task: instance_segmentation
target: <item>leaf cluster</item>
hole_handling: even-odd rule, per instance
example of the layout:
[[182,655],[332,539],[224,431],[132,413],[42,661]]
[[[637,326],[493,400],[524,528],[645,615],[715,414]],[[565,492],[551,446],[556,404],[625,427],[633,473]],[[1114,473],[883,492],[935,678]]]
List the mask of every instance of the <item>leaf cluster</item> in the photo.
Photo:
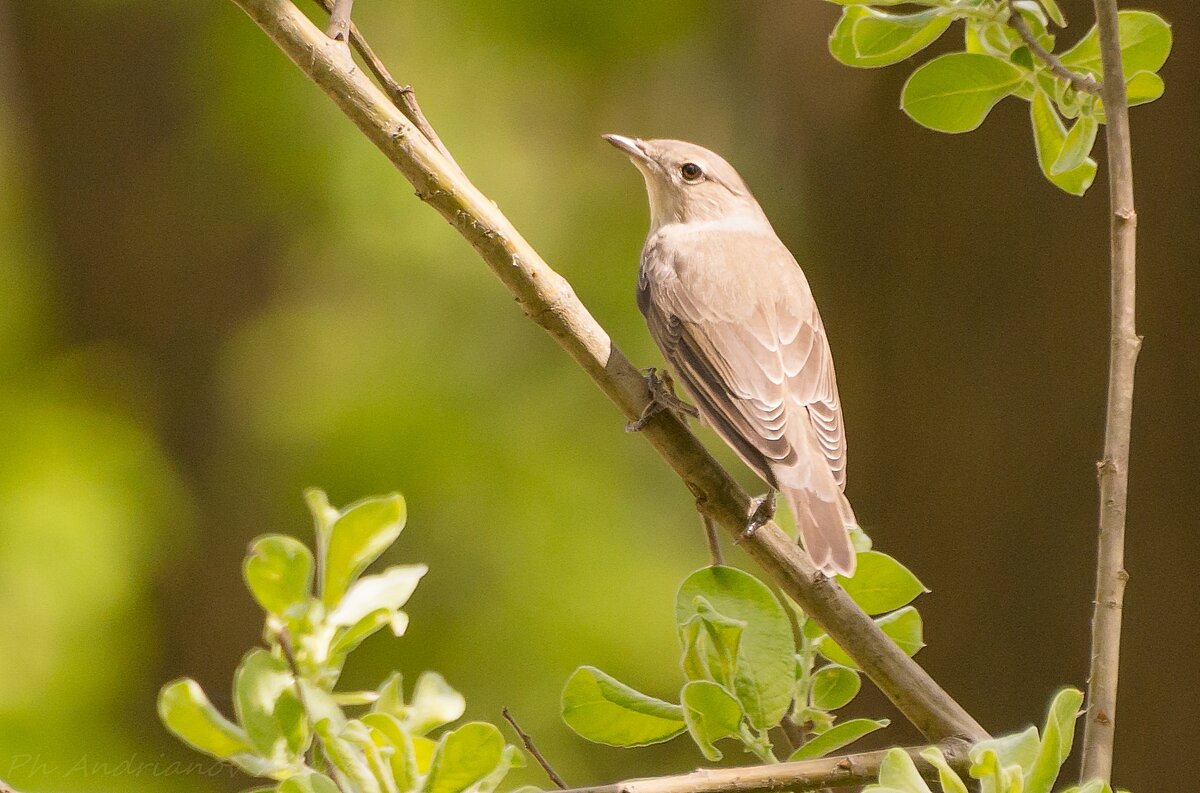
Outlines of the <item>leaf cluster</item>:
[[[590,666],[579,667],[569,678],[562,693],[562,716],[569,728],[590,741],[615,746],[632,747],[660,743],[687,732],[707,760],[718,761],[724,756],[717,742],[731,739],[765,762],[776,762],[778,742],[788,747],[790,761],[823,757],[888,724],[887,720],[862,718],[839,721],[834,713],[855,698],[862,684],[855,662],[791,601],[782,602],[766,584],[740,569],[715,565],[692,573],[679,587],[675,604],[683,679],[677,703],[651,697]],[[910,602],[926,590],[913,574],[891,556],[866,549],[859,554],[856,576],[839,580],[853,599],[876,620],[885,633],[911,656],[923,646],[921,618]]]
[[[194,679],[180,679],[162,687],[158,704],[160,717],[169,730],[193,748],[278,784],[257,790],[281,793],[492,793],[512,767],[525,764],[521,750],[507,744],[495,725],[476,721],[432,734],[462,717],[466,700],[434,671],[421,674],[407,702],[399,673],[394,673],[374,691],[337,692],[336,686],[348,655],[370,636],[387,626],[396,637],[404,634],[409,620],[403,609],[427,569],[424,565],[396,565],[370,576],[363,573],[397,539],[406,522],[406,506],[399,494],[363,500],[343,510],[333,509],[322,491],[307,493],[316,531],[316,554],[295,538],[274,533],[254,540],[243,565],[245,583],[266,614],[263,648],[252,649],[238,665],[233,683],[234,721],[220,714]],[[354,706],[364,710],[352,718],[345,711]]]
[[[869,4],[839,0],[829,0],[845,8],[829,39],[830,52],[842,63],[859,68],[876,68],[904,61],[937,41],[957,19],[964,22],[962,51],[943,54],[918,67],[906,82],[901,94],[901,107],[917,124],[946,133],[964,133],[978,128],[996,104],[1010,95],[1030,102],[1030,119],[1038,164],[1048,180],[1071,195],[1083,195],[1093,182],[1097,166],[1091,155],[1100,125],[1106,123],[1103,102],[1094,92],[1079,90],[1034,51],[1011,23],[1013,13],[1019,14],[1035,40],[1046,53],[1053,53],[1057,37],[1052,29],[1067,26],[1056,0],[878,0]],[[1169,55],[1172,43],[1171,26],[1155,13],[1129,9],[1119,13],[1120,38],[1128,104],[1144,104],[1161,97],[1165,85],[1158,73]],[[1102,77],[1098,30],[1094,25],[1082,39],[1056,56],[1063,67],[1082,77],[1090,77],[1097,86]],[[919,6],[922,10],[884,10],[895,5]]]
[[[1042,732],[1032,726],[1019,733],[978,743],[969,752],[970,766],[967,773],[982,793],[1050,793],[1071,750],[1075,723],[1084,696],[1081,691],[1066,687],[1057,693],[1051,703]],[[900,749],[891,749],[882,764],[878,784],[866,787],[862,793],[932,793],[930,786],[922,777],[909,754]],[[968,786],[938,748],[931,747],[921,751],[921,756],[937,769],[941,793],[967,793]],[[1112,793],[1111,786],[1097,779],[1065,790],[1061,793]]]

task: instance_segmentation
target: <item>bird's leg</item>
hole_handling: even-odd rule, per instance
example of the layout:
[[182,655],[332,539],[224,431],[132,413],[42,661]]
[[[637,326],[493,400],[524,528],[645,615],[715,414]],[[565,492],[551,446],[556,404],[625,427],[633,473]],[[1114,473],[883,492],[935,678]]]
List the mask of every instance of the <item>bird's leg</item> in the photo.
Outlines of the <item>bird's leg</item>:
[[651,395],[651,399],[637,419],[626,424],[626,432],[637,432],[644,428],[650,419],[664,409],[694,417],[698,417],[698,409],[680,399],[674,392],[674,383],[668,372],[664,369],[660,377],[657,369],[652,367],[646,370],[646,382]]
[[748,539],[754,535],[758,528],[762,527],[772,520],[776,512],[777,502],[776,498],[777,490],[773,487],[768,487],[767,493],[752,500],[752,507],[744,530],[740,539]]

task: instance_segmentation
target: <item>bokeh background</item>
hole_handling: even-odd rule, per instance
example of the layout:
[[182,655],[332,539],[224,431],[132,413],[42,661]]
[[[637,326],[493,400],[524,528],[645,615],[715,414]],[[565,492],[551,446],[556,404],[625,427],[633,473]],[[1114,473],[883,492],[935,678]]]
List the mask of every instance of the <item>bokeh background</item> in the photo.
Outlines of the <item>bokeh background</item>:
[[[182,772],[170,762],[200,759],[164,734],[153,711],[159,685],[191,674],[227,709],[232,669],[259,635],[260,617],[239,580],[246,543],[260,532],[310,533],[300,491],[321,485],[337,503],[398,489],[410,500],[410,524],[390,560],[429,563],[405,638],[374,637],[346,671],[349,685],[436,668],[468,697],[468,716],[496,721],[507,704],[572,784],[689,770],[700,758],[686,740],[632,752],[585,744],[559,722],[558,690],[575,666],[590,662],[660,697],[678,687],[671,601],[678,582],[707,557],[688,493],[550,339],[525,318],[469,249],[231,3],[193,0],[0,0],[0,777],[24,791],[227,791],[251,786],[236,775]],[[878,545],[908,562],[934,592],[921,600],[929,644],[918,659],[993,732],[1037,721],[1054,688],[1086,679],[1096,505],[1094,463],[1101,447],[1107,352],[1106,193],[1102,182],[1080,201],[1045,183],[1035,164],[1024,103],[1006,100],[978,132],[953,138],[917,128],[896,108],[908,67],[856,72],[832,61],[824,44],[838,9],[818,2],[359,0],[355,17],[401,80],[415,84],[425,109],[468,173],[563,274],[635,362],[659,362],[633,301],[634,271],[648,215],[639,175],[597,136],[604,132],[689,138],[723,152],[742,171],[811,279],[835,349],[850,438],[850,497]],[[1200,20],[1191,0],[1153,0],[1176,27],[1165,98],[1133,112],[1141,232],[1139,328],[1147,337],[1138,371],[1117,781],[1142,793],[1193,790],[1197,669],[1197,492],[1200,175]],[[1075,37],[1091,24],[1090,2],[1062,0]],[[891,708],[873,691],[855,702],[853,713],[888,714]],[[875,744],[916,740],[899,719]]]

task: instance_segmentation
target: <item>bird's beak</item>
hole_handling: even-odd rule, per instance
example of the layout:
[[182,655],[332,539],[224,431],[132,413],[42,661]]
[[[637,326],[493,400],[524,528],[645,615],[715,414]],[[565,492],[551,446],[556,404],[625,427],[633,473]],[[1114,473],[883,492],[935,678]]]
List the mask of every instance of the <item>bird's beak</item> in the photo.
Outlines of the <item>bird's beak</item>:
[[635,164],[641,164],[652,165],[653,161],[643,148],[642,140],[614,134],[606,134],[601,136],[615,147],[623,151],[635,161]]

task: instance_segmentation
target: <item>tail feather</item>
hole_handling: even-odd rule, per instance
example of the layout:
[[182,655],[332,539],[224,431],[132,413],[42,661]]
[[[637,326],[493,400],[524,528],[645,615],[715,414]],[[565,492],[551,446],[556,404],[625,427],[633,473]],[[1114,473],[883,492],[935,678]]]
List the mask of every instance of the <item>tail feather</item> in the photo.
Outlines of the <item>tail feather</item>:
[[800,533],[801,542],[816,566],[829,577],[839,574],[849,577],[854,575],[856,564],[856,554],[848,533],[848,528],[858,524],[847,499],[840,491],[836,492],[835,501],[823,500],[815,490],[802,488],[784,488],[782,492],[791,509]]

